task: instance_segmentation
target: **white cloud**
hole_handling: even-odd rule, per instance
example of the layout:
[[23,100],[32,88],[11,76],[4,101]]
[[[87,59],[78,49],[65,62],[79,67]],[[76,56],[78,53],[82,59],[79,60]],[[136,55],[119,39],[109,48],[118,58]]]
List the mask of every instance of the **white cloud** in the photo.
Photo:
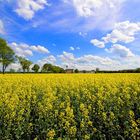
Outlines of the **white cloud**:
[[75,48],[71,46],[70,49],[72,51],[76,50],[75,49]]
[[[80,28],[82,28],[82,31],[94,30],[92,29],[97,28],[101,30],[103,29],[104,30],[112,29],[113,25],[120,19],[122,12],[121,12],[123,5],[126,0],[69,0],[71,4],[74,8],[76,12],[79,17],[83,17],[82,20],[82,22],[84,18],[84,23],[82,27],[80,25]],[[79,24],[78,25],[79,27]]]
[[4,25],[2,20],[0,20],[0,34],[4,34],[5,32]]
[[112,10],[113,13],[118,7],[118,11],[120,7],[119,8],[120,4],[121,4],[125,1],[127,0],[71,0],[74,8],[75,8],[76,11],[79,16],[87,17],[92,16],[97,16],[97,12],[98,14],[100,10],[102,14],[102,11],[104,11],[104,12]]
[[37,52],[44,53],[49,53],[49,50],[43,46],[37,45],[39,46],[31,46],[31,48],[30,49]]
[[39,11],[40,10],[44,9],[45,6],[48,5],[47,0],[17,0],[17,9],[15,11],[17,14],[27,20],[32,19],[34,16],[35,12]]
[[104,48],[105,46],[105,44],[110,43],[114,44],[119,43],[126,43],[124,44],[130,43],[134,41],[135,41],[136,37],[136,36],[140,31],[140,22],[134,23],[135,22],[125,21],[124,22],[120,22],[115,24],[114,29],[110,32],[112,33],[107,34],[106,36],[101,38],[101,40],[93,39],[91,41],[92,44],[100,48]]
[[72,53],[69,53],[64,51],[62,55],[58,55],[58,57],[59,57],[61,61],[66,62],[64,61],[69,62],[71,62],[69,63],[74,62],[75,57],[74,56]]
[[29,45],[24,43],[18,43],[20,44],[13,42],[8,44],[10,45],[8,46],[11,46],[14,51],[15,51],[16,55],[24,57],[33,56],[33,51],[35,51],[39,53],[49,53],[49,50],[43,46],[37,45],[38,46],[33,45]]
[[120,56],[121,57],[127,58],[130,57],[134,57],[135,55],[129,50],[131,49],[126,48],[126,47],[119,44],[115,44],[110,48],[105,50],[108,51],[106,52],[113,53]]
[[76,50],[80,50],[80,47],[75,47],[71,46],[69,49],[72,51]]
[[20,69],[21,69],[21,65],[18,63],[12,63],[12,64],[8,66],[7,71],[11,69],[14,69],[16,71]]
[[99,47],[100,48],[104,48],[105,46],[104,42],[100,41],[96,39],[93,39],[89,42],[91,43],[95,46]]
[[43,66],[45,63],[54,64],[56,63],[56,59],[55,56],[51,55],[47,57],[42,59],[43,60],[38,60],[38,62],[37,63],[41,66]]
[[15,51],[16,55],[24,57],[31,56],[33,56],[33,52],[30,50],[28,45],[26,44],[20,43],[22,44],[18,44],[14,42],[13,43],[9,43],[9,46]]
[[[46,30],[50,30],[51,29],[56,30],[60,32],[73,32],[77,33],[82,36],[85,37],[86,35],[89,31],[93,31],[95,29],[103,30],[107,31],[112,29],[115,23],[121,19],[123,13],[122,8],[124,4],[124,0],[61,0],[59,1],[56,6],[55,4],[50,7],[50,13],[48,14],[44,14],[43,19],[42,17],[38,17],[33,21],[32,25],[36,26],[34,27],[39,27]],[[98,3],[102,3],[101,6],[96,6],[99,5]],[[46,28],[46,23],[47,25],[48,28]],[[47,19],[48,20],[44,20],[44,18]],[[90,11],[89,13],[87,12]]]
[[111,42],[112,43],[122,42],[127,43],[133,42],[135,39],[135,37],[136,33],[140,32],[140,22],[136,23],[132,23],[128,21],[123,21],[125,22],[116,23],[113,31],[109,34],[106,35],[108,36],[103,37],[102,40],[104,40],[105,43]]
[[87,63],[91,64],[89,63],[94,64],[99,64],[97,63],[104,65],[108,65],[112,64],[113,61],[109,58],[107,57],[102,57],[94,55],[84,55],[84,56],[77,58],[77,62],[80,63],[85,63],[89,64]]
[[60,59],[62,67],[63,66],[64,66],[68,65],[70,69],[71,68],[77,68],[81,70],[91,70],[96,68],[97,67],[103,68],[105,69],[110,68],[110,64],[112,66],[117,64],[120,62],[115,62],[117,61],[111,59],[107,57],[102,57],[94,55],[86,55],[79,57],[75,57],[74,54],[66,52],[63,52],[63,54],[58,56],[59,60]]
[[115,30],[112,31],[111,34],[107,34],[107,36],[102,38],[103,39],[105,43],[111,42],[112,43],[122,42],[127,43],[133,42],[135,39],[133,36],[130,36],[126,35],[120,31],[115,29]]
[[74,6],[76,10],[78,15],[86,17],[91,16],[94,14],[95,14],[96,9],[100,8],[103,4],[103,1],[101,0],[72,0],[73,4],[73,6]]
[[140,65],[140,56],[136,55],[133,54],[130,50],[123,46],[115,45],[118,47],[112,47],[113,49],[107,51],[112,51],[109,53],[114,53],[119,55],[122,57],[115,57],[113,56],[112,58],[99,56],[90,54],[88,55],[84,55],[79,57],[75,57],[74,54],[66,52],[62,52],[64,53],[58,56],[58,57],[61,63],[59,64],[65,68],[67,65],[70,68],[74,68],[74,69],[78,68],[80,70],[92,70],[97,68],[97,67],[101,69],[102,70],[115,70],[130,69],[134,69],[139,67]]

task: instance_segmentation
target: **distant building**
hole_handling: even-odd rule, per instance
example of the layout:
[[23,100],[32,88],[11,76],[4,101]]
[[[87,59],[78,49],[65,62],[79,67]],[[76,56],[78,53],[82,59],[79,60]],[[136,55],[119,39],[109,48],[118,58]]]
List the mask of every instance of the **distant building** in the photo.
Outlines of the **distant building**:
[[66,73],[74,73],[74,69],[66,69],[66,71],[65,69]]

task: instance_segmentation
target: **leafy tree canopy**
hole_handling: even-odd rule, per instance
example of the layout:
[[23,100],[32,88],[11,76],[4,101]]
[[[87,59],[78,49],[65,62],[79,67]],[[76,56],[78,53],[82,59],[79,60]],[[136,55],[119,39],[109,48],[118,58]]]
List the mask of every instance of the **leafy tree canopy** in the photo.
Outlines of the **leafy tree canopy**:
[[2,65],[2,70],[4,75],[6,69],[9,65],[15,61],[15,54],[13,50],[9,47],[4,39],[0,38],[0,62]]

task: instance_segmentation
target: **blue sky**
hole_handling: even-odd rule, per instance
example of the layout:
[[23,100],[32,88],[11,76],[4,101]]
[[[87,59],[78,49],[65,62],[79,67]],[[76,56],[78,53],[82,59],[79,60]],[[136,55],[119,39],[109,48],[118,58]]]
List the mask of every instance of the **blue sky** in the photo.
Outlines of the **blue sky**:
[[[38,64],[41,66],[45,63],[50,63],[64,67],[67,65],[71,68],[85,69],[90,70],[99,67],[100,69],[109,70],[123,69],[134,68],[140,67],[140,20],[140,0],[68,0],[0,0],[0,37],[6,39],[8,44],[13,48],[17,55],[25,57],[33,62]],[[10,67],[18,69],[20,67],[19,64],[12,64]]]

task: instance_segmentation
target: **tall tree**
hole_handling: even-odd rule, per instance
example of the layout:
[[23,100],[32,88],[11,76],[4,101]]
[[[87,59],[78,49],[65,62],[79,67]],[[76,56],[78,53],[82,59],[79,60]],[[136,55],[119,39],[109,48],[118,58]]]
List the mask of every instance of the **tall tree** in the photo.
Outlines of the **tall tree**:
[[25,58],[17,56],[17,58],[19,62],[22,67],[23,72],[27,71],[28,72],[29,72],[31,64],[33,63]]
[[40,67],[38,64],[35,64],[32,68],[32,70],[36,73],[39,71]]
[[4,39],[0,38],[0,62],[2,65],[2,71],[4,75],[6,69],[9,65],[15,61],[15,54],[13,50],[9,47]]
[[77,69],[76,68],[74,72],[76,73],[79,73],[79,70]]
[[52,70],[52,66],[53,68],[52,64],[46,64],[48,63],[44,64],[42,68],[42,72],[51,72]]

